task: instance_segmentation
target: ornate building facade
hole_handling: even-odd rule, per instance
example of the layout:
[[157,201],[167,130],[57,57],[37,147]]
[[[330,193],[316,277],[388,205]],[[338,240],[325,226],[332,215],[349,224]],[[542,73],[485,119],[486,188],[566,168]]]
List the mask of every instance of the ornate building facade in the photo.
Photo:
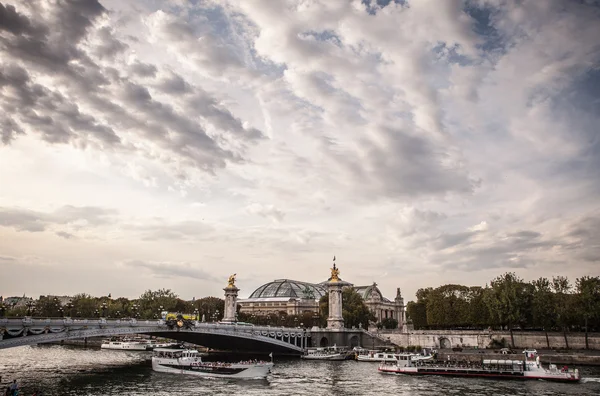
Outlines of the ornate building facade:
[[[313,283],[284,279],[278,279],[258,287],[247,299],[237,299],[240,308],[240,312],[257,315],[266,315],[283,311],[290,315],[301,315],[306,313],[319,314],[319,299],[327,293],[327,281],[319,283]],[[378,323],[387,318],[398,320],[398,328],[402,328],[406,321],[405,306],[399,287],[394,301],[384,297],[376,283],[366,286],[352,286],[361,296],[367,306],[375,316]]]

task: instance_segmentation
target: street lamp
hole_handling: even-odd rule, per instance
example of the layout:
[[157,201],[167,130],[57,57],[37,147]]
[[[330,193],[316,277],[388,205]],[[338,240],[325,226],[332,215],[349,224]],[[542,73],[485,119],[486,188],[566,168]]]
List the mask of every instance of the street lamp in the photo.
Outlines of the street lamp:
[[32,300],[28,300],[27,304],[26,302],[27,310],[27,316],[31,316],[32,313],[35,307],[35,302]]
[[193,313],[194,313],[195,320],[198,321],[199,319],[199,312],[198,308],[195,308]]
[[0,318],[3,318],[5,315],[6,309],[6,305],[5,307],[4,303],[0,303]]
[[107,304],[108,303],[104,302],[101,304],[102,316],[102,317],[106,317]]
[[60,310],[61,306],[59,299],[56,297],[54,297],[52,301],[53,301],[55,309],[56,309],[60,316],[59,308]]
[[97,308],[94,312],[94,316],[96,317],[100,317],[100,313],[98,309]]
[[73,307],[73,303],[69,301],[66,305],[66,307],[68,311],[68,313],[70,317],[73,316],[73,312],[72,311]]
[[60,317],[64,317],[63,313],[64,311],[65,310],[61,307],[58,308],[59,315]]
[[162,318],[163,307],[161,304],[158,309],[159,310],[158,315],[158,316]]
[[136,319],[138,314],[137,312],[138,310],[138,306],[137,304],[133,304],[132,308],[133,314],[133,315]]

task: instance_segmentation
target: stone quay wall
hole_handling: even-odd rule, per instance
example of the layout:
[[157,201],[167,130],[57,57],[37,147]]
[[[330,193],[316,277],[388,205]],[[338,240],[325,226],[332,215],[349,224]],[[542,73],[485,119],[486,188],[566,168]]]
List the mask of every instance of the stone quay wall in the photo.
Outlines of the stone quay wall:
[[[446,348],[476,348],[481,349],[488,348],[494,340],[501,342],[503,338],[507,346],[510,346],[511,340],[510,331],[481,331],[459,330],[418,330],[407,332],[387,331],[379,331],[380,336],[387,338],[395,345],[404,347],[411,346],[416,346],[445,349]],[[532,331],[513,331],[515,348],[524,348],[547,349],[546,337],[544,332]],[[568,332],[567,337],[569,349],[585,349],[585,333]],[[548,338],[551,349],[566,349],[565,339],[562,332],[548,332]],[[600,333],[588,333],[589,349],[600,350]]]

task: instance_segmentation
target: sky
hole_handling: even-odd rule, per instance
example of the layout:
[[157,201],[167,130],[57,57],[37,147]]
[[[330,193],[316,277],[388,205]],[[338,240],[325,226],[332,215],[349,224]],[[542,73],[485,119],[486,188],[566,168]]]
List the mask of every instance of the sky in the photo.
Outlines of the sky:
[[235,273],[241,297],[247,297],[256,287],[279,277],[316,283],[328,279],[334,254],[341,278],[358,285],[376,283],[390,299],[398,286],[408,301],[419,288],[452,283],[481,286],[509,270],[528,281],[541,277],[600,275],[600,1],[590,0],[408,0],[404,1],[360,0],[0,0],[0,295],[71,295],[76,293],[136,297],[148,289],[170,288],[183,298],[221,296],[229,275]]

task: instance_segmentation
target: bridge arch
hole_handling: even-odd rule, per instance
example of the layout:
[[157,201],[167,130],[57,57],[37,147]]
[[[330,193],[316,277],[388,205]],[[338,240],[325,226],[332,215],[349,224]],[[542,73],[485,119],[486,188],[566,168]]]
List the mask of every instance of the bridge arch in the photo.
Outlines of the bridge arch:
[[327,338],[328,337],[323,336],[320,340],[319,345],[321,347],[327,347],[329,346],[329,342]]

